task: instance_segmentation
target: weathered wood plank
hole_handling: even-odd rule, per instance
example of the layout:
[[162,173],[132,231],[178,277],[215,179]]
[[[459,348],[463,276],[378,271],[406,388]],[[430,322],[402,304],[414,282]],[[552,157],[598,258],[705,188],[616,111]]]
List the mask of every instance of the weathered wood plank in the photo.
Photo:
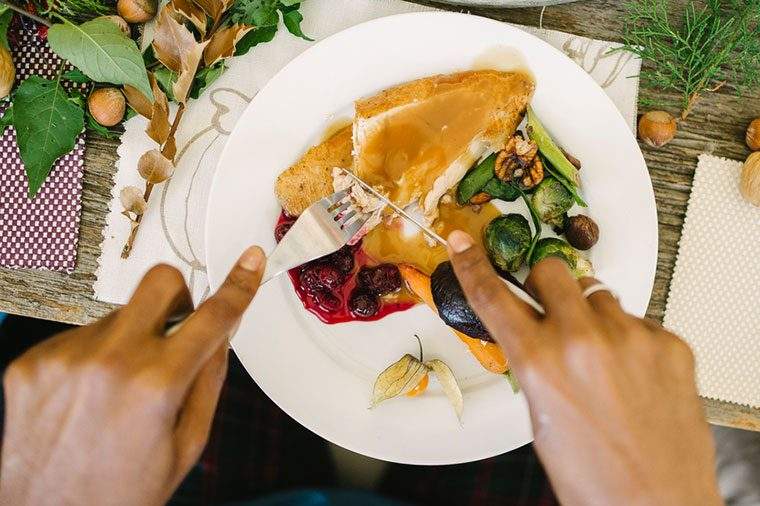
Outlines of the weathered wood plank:
[[[760,114],[760,95],[757,90],[749,96],[740,98],[727,88],[704,97],[687,121],[680,123],[677,138],[661,150],[642,146],[653,183],[658,209],[659,231],[659,254],[654,288],[647,315],[661,322],[677,251],[677,247],[698,155],[704,152],[741,160],[749,154],[743,142],[744,130],[751,119]],[[92,286],[113,179],[117,142],[89,135],[86,154],[82,221],[76,271],[71,276],[41,271],[14,271],[0,269],[0,311],[80,324],[89,322],[112,310],[113,306],[92,300]],[[548,7],[543,14],[543,27],[571,32],[590,37],[620,41],[624,14],[623,1],[588,0],[583,2]],[[760,411],[724,402],[705,400],[706,413],[710,421],[721,424],[760,430]],[[480,8],[470,9],[472,13],[510,22],[538,26],[541,12],[538,8],[518,9]],[[643,87],[641,91],[642,100],[673,98],[673,95]],[[450,10],[462,10],[452,6],[424,0],[418,2]]]

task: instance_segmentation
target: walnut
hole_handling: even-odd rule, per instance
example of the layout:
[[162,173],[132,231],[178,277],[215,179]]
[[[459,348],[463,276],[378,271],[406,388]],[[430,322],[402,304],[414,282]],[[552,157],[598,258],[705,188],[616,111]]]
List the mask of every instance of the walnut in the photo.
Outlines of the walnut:
[[470,199],[469,203],[473,205],[478,205],[486,203],[492,200],[492,196],[487,193],[483,192],[479,192]]
[[525,140],[518,132],[507,141],[503,150],[499,152],[495,161],[495,175],[504,182],[517,182],[524,189],[529,189],[534,187],[543,180],[544,174],[543,164],[538,156],[538,148],[536,142]]

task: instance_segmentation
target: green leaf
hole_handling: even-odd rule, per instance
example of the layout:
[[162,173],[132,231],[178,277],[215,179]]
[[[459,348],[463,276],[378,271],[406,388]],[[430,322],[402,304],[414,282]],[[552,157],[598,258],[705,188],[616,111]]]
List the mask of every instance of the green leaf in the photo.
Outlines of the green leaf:
[[303,34],[300,24],[303,20],[303,16],[299,11],[300,4],[293,4],[292,6],[281,8],[283,23],[290,33],[305,40],[310,41],[315,40]]
[[196,99],[200,97],[210,85],[214,83],[223,73],[226,69],[223,60],[211,67],[207,67],[202,69],[196,74],[190,94],[191,98]]
[[78,69],[72,69],[62,74],[62,79],[76,83],[84,84],[85,83],[90,83],[93,81],[80,70]]
[[0,135],[2,135],[7,127],[13,125],[14,111],[12,103],[4,112],[0,120]]
[[277,0],[237,0],[230,12],[230,24],[238,23],[257,26],[256,27],[278,26],[279,18],[277,11],[280,4]]
[[18,145],[29,183],[28,195],[31,199],[35,196],[47,177],[55,161],[60,157],[73,149],[77,138],[84,126],[84,111],[70,101],[69,97],[58,81],[52,81],[36,76],[29,76],[17,89],[14,102],[13,124],[16,130]]
[[98,135],[104,138],[109,139],[117,139],[122,134],[118,131],[115,131],[97,123],[88,111],[87,116],[87,130],[94,132]]
[[272,26],[258,27],[245,34],[241,40],[236,45],[235,56],[241,56],[245,54],[253,47],[261,43],[265,43],[271,41],[274,37],[278,29],[277,25]]
[[87,101],[84,93],[79,90],[72,90],[68,98],[68,100],[76,105],[84,110],[86,107],[86,103]]
[[77,26],[71,23],[55,24],[48,30],[48,42],[52,49],[61,57],[68,60],[90,78],[97,82],[106,82],[119,85],[128,84],[136,88],[148,98],[153,100],[153,96],[142,56],[133,40],[123,34],[115,24],[105,19],[96,19]]
[[4,5],[0,5],[0,44],[7,49],[10,50],[10,48],[7,37],[7,32],[11,21],[13,16],[13,12],[8,7]]
[[280,4],[283,6],[288,7],[290,6],[297,5],[303,1],[301,0],[280,0]]
[[177,75],[167,68],[162,66],[154,71],[154,76],[159,86],[166,95],[168,100],[172,101],[176,101],[173,92],[172,84],[177,79]]

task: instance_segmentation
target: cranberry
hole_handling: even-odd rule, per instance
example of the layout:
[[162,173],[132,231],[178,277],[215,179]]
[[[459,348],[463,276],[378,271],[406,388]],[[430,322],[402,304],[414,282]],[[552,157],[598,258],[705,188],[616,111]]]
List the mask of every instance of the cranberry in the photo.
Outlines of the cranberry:
[[279,243],[292,226],[294,222],[283,222],[276,226],[274,234],[277,242]]
[[340,299],[332,293],[328,291],[324,290],[320,290],[316,292],[315,291],[314,296],[317,304],[324,310],[330,312],[335,312],[340,309],[342,304]]
[[320,262],[315,264],[309,264],[302,269],[300,276],[301,285],[310,293],[315,293],[321,289],[332,290],[338,287],[344,282],[345,278],[344,274],[335,267]]
[[377,296],[362,290],[357,290],[353,292],[349,301],[349,310],[355,315],[361,317],[372,317],[379,311],[380,305]]
[[353,253],[349,247],[344,247],[328,256],[326,260],[328,264],[335,266],[341,273],[348,274],[354,269],[354,258]]
[[382,296],[399,290],[402,284],[402,280],[400,272],[397,266],[393,264],[382,264],[376,267],[365,267],[361,269],[358,275],[358,282],[370,292],[376,295]]
[[299,278],[301,286],[309,293],[315,293],[322,288],[317,271],[317,266],[307,264],[300,272]]
[[37,28],[37,35],[40,40],[45,41],[47,40],[48,27],[44,25],[39,25]]

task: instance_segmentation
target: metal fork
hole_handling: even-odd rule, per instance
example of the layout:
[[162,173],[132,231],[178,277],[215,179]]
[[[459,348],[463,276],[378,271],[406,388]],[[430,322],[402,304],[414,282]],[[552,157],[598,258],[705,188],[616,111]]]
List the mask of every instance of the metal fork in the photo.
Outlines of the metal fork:
[[262,280],[262,284],[293,268],[336,251],[349,242],[359,231],[369,218],[370,215],[358,211],[352,206],[349,189],[331,194],[313,204],[302,213],[268,257]]

